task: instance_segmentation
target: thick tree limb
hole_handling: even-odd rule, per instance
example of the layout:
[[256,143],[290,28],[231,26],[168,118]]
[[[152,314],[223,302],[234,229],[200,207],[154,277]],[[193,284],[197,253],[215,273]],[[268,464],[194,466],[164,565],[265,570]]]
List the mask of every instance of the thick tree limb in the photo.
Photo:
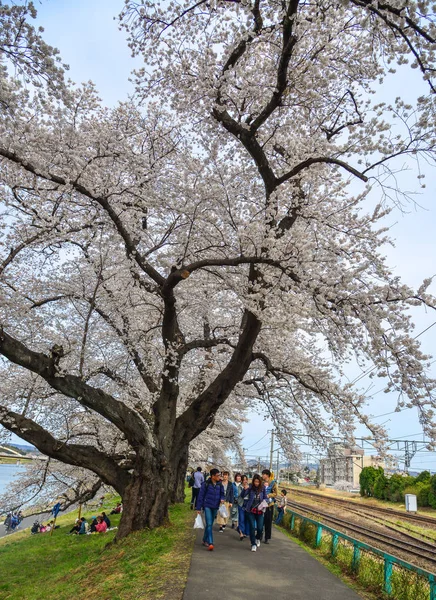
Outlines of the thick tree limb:
[[102,390],[92,387],[76,376],[66,374],[61,376],[56,371],[56,367],[53,359],[44,354],[32,351],[19,341],[0,329],[0,353],[13,362],[39,375],[54,389],[69,397],[74,398],[81,404],[97,412],[115,425],[123,432],[134,447],[147,441],[148,439],[145,423],[137,413]]
[[347,163],[341,160],[330,157],[313,157],[315,158],[310,158],[300,163],[288,172],[277,179],[277,185],[280,185],[299,174],[300,172],[314,164],[327,164],[336,165],[341,167],[366,183],[368,181],[368,177]]
[[[265,264],[279,269],[287,275],[296,283],[300,281],[299,277],[295,273],[279,262],[264,256],[255,256],[249,257],[243,256],[234,257],[211,259],[206,259],[194,262],[175,270],[169,275],[165,284],[164,289],[174,287],[181,281],[189,276],[193,272],[200,269],[215,266],[219,267],[230,266],[236,266],[245,264],[250,265],[260,265]],[[280,227],[284,228],[284,222]]]
[[47,431],[34,421],[10,410],[0,404],[0,423],[7,429],[38,448],[44,454],[65,463],[86,468],[97,474],[101,479],[121,493],[130,482],[131,476],[106,454],[91,446],[72,444],[67,444],[55,438]]
[[224,403],[236,385],[242,380],[252,361],[252,349],[261,328],[261,322],[252,312],[245,311],[243,319],[244,326],[236,347],[228,364],[215,379],[191,404],[188,409],[177,418],[175,429],[175,442],[183,440],[191,441],[209,425],[219,407]]

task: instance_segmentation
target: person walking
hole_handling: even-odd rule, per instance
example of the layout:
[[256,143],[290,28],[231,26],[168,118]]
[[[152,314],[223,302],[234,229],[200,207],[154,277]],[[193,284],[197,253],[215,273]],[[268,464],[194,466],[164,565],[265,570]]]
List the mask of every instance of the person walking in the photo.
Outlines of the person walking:
[[266,489],[259,474],[255,474],[252,479],[252,482],[250,486],[246,485],[245,489],[242,492],[242,496],[248,498],[245,509],[246,517],[248,517],[249,528],[251,547],[251,551],[255,552],[260,545],[263,533],[264,515],[262,504],[264,502],[266,506],[268,496],[267,495]]
[[221,483],[219,470],[215,468],[210,470],[210,478],[206,481],[202,483],[197,499],[196,510],[199,515],[203,509],[206,523],[202,544],[212,552],[214,548],[213,535],[213,524],[219,508],[220,504],[224,504],[225,500],[225,495],[223,487]]
[[284,516],[286,509],[287,500],[286,495],[287,497],[287,492],[286,488],[281,490],[281,495],[279,500],[278,509],[278,513],[275,522],[276,525],[280,525]]
[[228,516],[226,518],[219,514],[218,513],[217,522],[220,526],[219,532],[223,533],[226,527],[231,511],[234,499],[234,491],[232,483],[229,480],[229,472],[225,470],[222,474],[222,485],[224,490],[225,498],[225,504],[227,511]]
[[197,499],[201,486],[204,481],[204,477],[200,467],[197,467],[196,471],[194,472],[193,477],[194,482],[192,488],[191,510],[192,509],[196,506],[196,504]]
[[268,507],[265,512],[264,520],[265,536],[264,543],[268,545],[272,534],[272,526],[274,510],[274,505],[276,497],[278,494],[278,489],[277,484],[275,480],[271,479],[271,471],[265,468],[262,472],[262,477],[265,488],[268,498]]
[[246,521],[245,508],[246,504],[248,500],[248,497],[243,498],[242,493],[244,489],[248,488],[248,480],[246,476],[242,476],[239,472],[235,476],[234,488],[236,488],[235,497],[236,504],[238,513],[238,524],[236,529],[239,534],[240,540],[241,541],[249,535],[249,530],[248,521]]

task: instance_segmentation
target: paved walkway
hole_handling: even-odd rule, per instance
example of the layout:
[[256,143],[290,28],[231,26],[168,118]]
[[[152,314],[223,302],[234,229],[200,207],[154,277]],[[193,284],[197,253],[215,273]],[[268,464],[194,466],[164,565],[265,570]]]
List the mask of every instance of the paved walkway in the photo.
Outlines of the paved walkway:
[[14,533],[22,531],[27,528],[31,527],[37,519],[40,523],[48,521],[52,519],[51,512],[47,512],[43,513],[29,517],[24,518],[20,524],[19,528],[13,531],[7,532],[5,528],[3,523],[4,521],[4,517],[1,517],[0,524],[0,538],[7,535],[9,536],[14,534]]
[[187,584],[182,600],[240,600],[248,597],[280,600],[361,600],[359,596],[331,573],[315,559],[276,528],[273,529],[273,538],[269,545],[261,544],[256,553],[252,552],[248,538],[241,543],[237,533],[227,527],[223,534],[218,533],[218,527],[214,524],[214,534],[215,550],[211,552],[201,545],[202,531],[198,531]]

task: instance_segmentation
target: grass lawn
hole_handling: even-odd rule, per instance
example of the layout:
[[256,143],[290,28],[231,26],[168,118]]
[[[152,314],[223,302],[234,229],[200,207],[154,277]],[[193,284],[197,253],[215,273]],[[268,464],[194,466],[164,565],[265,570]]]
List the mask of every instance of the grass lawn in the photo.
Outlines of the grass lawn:
[[[115,545],[106,546],[115,536],[116,531],[82,536],[66,535],[73,525],[77,512],[59,517],[57,522],[60,526],[51,537],[47,534],[30,535],[30,530],[25,531],[0,539],[0,600],[88,600],[134,600],[138,599],[155,600],[162,598],[166,600],[181,600],[188,573],[194,540],[193,517],[187,503],[173,506],[170,510],[170,525],[153,530],[135,533]],[[113,503],[100,509],[82,514],[87,518],[105,509],[108,514]],[[111,525],[116,526],[121,518],[117,515],[111,515]]]

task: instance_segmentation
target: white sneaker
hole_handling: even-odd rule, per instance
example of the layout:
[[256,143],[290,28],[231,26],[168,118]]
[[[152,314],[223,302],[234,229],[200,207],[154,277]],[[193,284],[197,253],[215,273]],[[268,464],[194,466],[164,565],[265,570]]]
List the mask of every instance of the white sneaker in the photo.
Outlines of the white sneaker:
[[256,542],[256,546],[259,547],[260,547],[260,540],[257,539]]
[[251,550],[252,552],[256,552],[257,548],[257,547],[256,545],[252,545]]

